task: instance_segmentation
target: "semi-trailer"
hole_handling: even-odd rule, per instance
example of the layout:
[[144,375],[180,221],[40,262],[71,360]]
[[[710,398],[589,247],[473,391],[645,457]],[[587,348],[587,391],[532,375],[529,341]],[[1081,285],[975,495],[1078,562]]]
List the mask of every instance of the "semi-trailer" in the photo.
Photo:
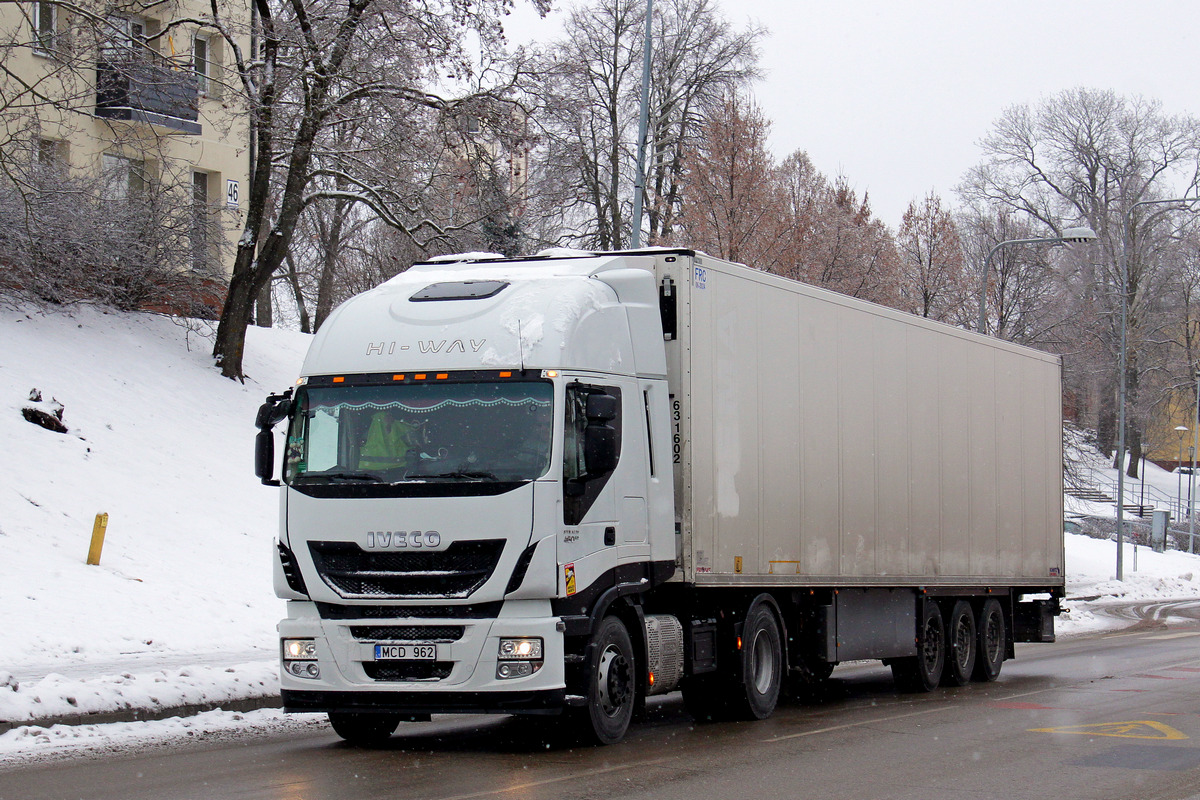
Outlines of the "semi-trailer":
[[[280,626],[282,704],[290,712],[326,712],[337,734],[360,743],[389,737],[401,721],[464,712],[554,714],[597,743],[618,742],[646,697],[681,689],[687,708],[699,718],[766,718],[789,687],[823,682],[838,663],[882,659],[905,691],[996,679],[1017,642],[1051,642],[1064,586],[1060,358],[685,249],[608,252],[557,251],[515,260],[478,255],[420,264],[341,305],[316,332],[295,387],[267,399],[257,417],[256,474],[282,490],[273,582],[288,611]],[[276,425],[286,420],[280,480],[276,479]]]

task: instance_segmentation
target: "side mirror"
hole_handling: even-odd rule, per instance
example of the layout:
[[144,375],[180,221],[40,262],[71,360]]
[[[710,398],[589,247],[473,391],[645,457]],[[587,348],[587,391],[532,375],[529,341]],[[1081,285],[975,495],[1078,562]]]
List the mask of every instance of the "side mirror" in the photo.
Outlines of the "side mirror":
[[619,411],[618,398],[608,394],[596,393],[587,394],[585,409],[585,415],[589,422],[599,421],[605,422],[616,418]]
[[584,431],[584,457],[589,477],[611,472],[616,467],[618,459],[617,436],[615,429],[606,425],[589,424]]
[[255,442],[255,473],[264,485],[279,486],[280,482],[273,479],[274,461],[274,436],[272,429],[279,422],[287,417],[292,407],[292,390],[288,389],[281,394],[271,394],[259,408],[256,418],[256,426],[259,430]]
[[260,430],[256,436],[255,445],[255,473],[264,485],[273,486],[279,486],[281,482],[273,479],[274,459],[274,433],[268,428]]

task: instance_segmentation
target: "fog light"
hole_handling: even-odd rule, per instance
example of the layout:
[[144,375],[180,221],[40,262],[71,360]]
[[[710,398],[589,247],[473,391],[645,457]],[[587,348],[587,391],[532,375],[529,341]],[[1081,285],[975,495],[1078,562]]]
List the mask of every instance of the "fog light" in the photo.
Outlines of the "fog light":
[[284,661],[283,666],[284,670],[290,675],[297,678],[306,679],[315,679],[320,677],[320,670],[319,665],[315,662],[289,661]]
[[542,638],[501,638],[499,644],[498,658],[502,660],[541,660],[543,651]]
[[315,639],[282,639],[283,657],[286,660],[317,660]]
[[496,677],[501,680],[525,677],[533,674],[539,670],[542,665],[541,662],[519,661],[497,664]]

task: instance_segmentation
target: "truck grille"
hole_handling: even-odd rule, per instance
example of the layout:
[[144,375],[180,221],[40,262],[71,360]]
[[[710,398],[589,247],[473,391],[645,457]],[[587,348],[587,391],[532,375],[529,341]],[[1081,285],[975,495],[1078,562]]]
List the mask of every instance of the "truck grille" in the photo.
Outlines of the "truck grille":
[[316,602],[317,609],[321,619],[341,620],[392,619],[411,618],[432,619],[493,619],[498,617],[504,602],[502,601],[472,605],[461,605],[437,606],[427,605],[417,606],[341,605]]
[[409,661],[397,661],[385,662],[367,662],[363,663],[364,670],[369,678],[376,681],[419,681],[442,680],[450,675],[454,662]]
[[504,540],[455,541],[443,551],[407,552],[369,552],[350,542],[310,542],[309,547],[318,575],[343,598],[406,598],[429,597],[465,598],[484,584],[493,573],[503,550]]
[[458,641],[464,634],[464,626],[426,626],[350,626],[351,635],[356,639],[362,641],[391,641],[433,643],[447,643]]

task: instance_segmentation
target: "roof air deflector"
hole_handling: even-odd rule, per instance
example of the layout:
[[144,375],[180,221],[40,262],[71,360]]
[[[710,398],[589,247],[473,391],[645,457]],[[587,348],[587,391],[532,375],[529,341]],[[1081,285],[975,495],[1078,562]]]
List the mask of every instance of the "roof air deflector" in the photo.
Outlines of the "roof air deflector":
[[410,297],[410,301],[417,302],[428,301],[481,299],[493,297],[510,284],[506,281],[490,280],[471,280],[454,282],[442,282],[430,284]]

